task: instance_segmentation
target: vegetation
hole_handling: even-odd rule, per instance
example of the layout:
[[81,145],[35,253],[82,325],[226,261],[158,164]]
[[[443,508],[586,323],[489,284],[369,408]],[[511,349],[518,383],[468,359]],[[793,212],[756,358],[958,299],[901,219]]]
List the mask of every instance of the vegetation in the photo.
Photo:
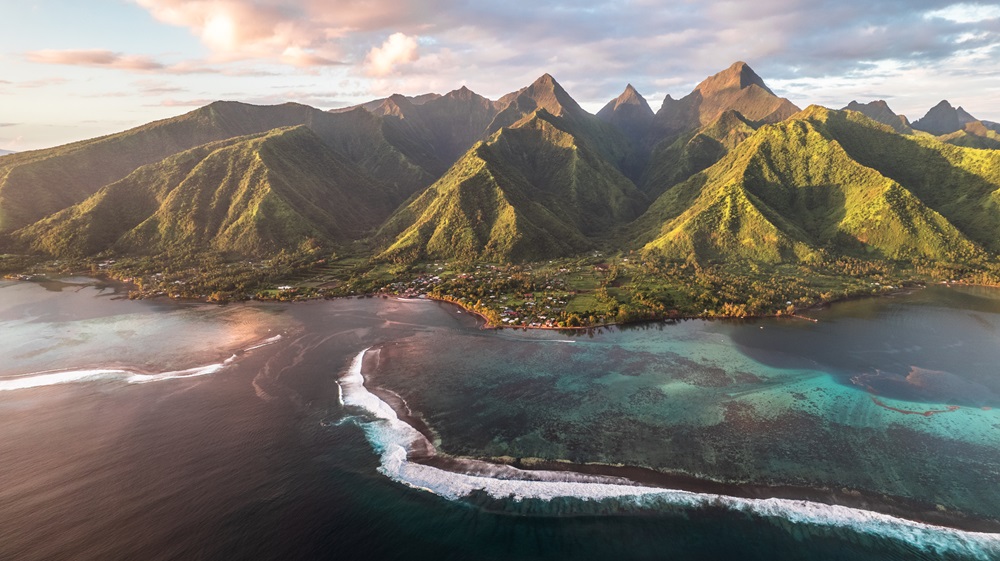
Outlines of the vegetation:
[[0,272],[18,279],[67,272],[101,275],[130,283],[132,297],[166,296],[223,302],[234,299],[295,299],[377,294],[435,298],[459,304],[497,326],[571,328],[654,319],[802,314],[805,308],[842,298],[878,294],[926,282],[1000,283],[1000,151],[991,149],[998,132],[961,110],[940,105],[928,123],[960,124],[941,136],[913,130],[883,102],[850,105],[845,112],[813,107],[801,111],[776,95],[742,62],[706,80],[679,102],[668,98],[656,115],[631,86],[596,117],[585,112],[549,74],[494,102],[462,88],[443,96],[390,97],[368,106],[327,113],[293,103],[269,108],[218,102],[183,116],[98,139],[2,158],[0,167]]

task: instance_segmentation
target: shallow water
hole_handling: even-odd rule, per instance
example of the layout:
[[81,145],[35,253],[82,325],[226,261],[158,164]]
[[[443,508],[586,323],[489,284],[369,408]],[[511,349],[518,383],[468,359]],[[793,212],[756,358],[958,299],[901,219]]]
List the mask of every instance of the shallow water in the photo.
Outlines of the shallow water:
[[[999,324],[994,293],[942,288],[903,298],[847,303],[817,314],[820,323],[788,320],[751,323],[695,322],[570,337],[559,333],[477,331],[471,317],[443,304],[370,299],[277,306],[257,305],[213,306],[121,301],[90,287],[52,292],[31,283],[1,283],[0,289],[1,383],[52,372],[119,369],[122,373],[0,392],[0,514],[0,559],[169,559],[478,558],[903,559],[980,558],[985,549],[946,530],[872,532],[859,525],[837,524],[711,502],[688,507],[673,501],[572,498],[514,500],[478,492],[456,501],[400,484],[385,475],[384,452],[371,446],[384,441],[385,423],[356,407],[341,405],[340,379],[364,347],[380,350],[370,380],[400,394],[429,423],[442,450],[458,454],[620,462],[727,478],[791,480],[811,485],[826,481],[913,497],[982,517],[995,517],[996,494],[997,422],[991,395],[1000,392],[988,365],[998,364],[995,326]],[[959,405],[955,411],[927,416],[901,413],[872,402],[872,387],[888,407],[924,412]],[[947,374],[920,374],[918,390],[903,381],[913,367]],[[215,365],[220,367],[195,378],[162,375]],[[129,383],[135,375],[153,376],[154,383]]]

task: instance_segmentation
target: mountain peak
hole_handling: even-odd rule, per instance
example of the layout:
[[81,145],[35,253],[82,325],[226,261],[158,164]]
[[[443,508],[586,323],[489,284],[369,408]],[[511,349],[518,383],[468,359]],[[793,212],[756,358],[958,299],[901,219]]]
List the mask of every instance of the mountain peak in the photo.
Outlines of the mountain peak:
[[705,79],[689,94],[678,100],[667,96],[656,116],[653,129],[656,136],[663,138],[710,124],[728,109],[736,110],[749,120],[760,123],[771,123],[781,121],[800,110],[786,98],[778,97],[745,62],[738,61],[726,69]]
[[538,84],[554,85],[558,85],[555,79],[549,73],[545,73],[542,75],[533,82],[533,85]]
[[632,85],[628,84],[622,94],[607,103],[597,114],[598,118],[616,126],[628,136],[637,140],[645,134],[652,120],[654,113],[646,101]]
[[952,106],[948,100],[943,100],[927,112],[923,117],[912,124],[913,128],[937,135],[948,134],[962,129],[965,124],[978,120],[960,107],[956,108]]
[[[518,99],[527,98],[531,100],[530,105],[534,105],[538,108],[543,108],[555,115],[560,116],[566,113],[580,114],[585,112],[550,74],[545,73],[526,88],[519,92]],[[523,107],[529,111],[534,109],[527,106]]]
[[405,118],[408,114],[412,114],[413,105],[407,97],[400,94],[392,94],[381,103],[373,112],[379,115],[386,116],[391,116],[399,118]]
[[646,102],[642,95],[629,83],[626,87],[622,94],[620,94],[616,100],[619,104],[646,104]]
[[469,100],[482,97],[464,85],[459,88],[451,91],[446,94],[442,97],[455,100]]
[[897,132],[904,134],[912,133],[911,128],[905,118],[893,112],[886,101],[882,100],[876,100],[863,104],[853,100],[848,105],[843,108],[843,110],[855,111],[863,114],[874,121],[890,126]]
[[738,60],[726,69],[706,79],[696,87],[696,91],[700,91],[704,95],[719,92],[730,89],[737,89],[741,90],[756,85],[774,96],[772,91],[768,88],[761,77],[746,63]]

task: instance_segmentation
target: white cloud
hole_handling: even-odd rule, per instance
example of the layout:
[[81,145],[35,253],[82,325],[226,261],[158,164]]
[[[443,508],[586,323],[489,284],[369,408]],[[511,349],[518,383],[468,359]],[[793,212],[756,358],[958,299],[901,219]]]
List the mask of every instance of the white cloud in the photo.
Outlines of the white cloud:
[[389,36],[381,47],[373,47],[369,52],[365,60],[367,74],[378,77],[386,76],[392,73],[398,65],[416,61],[419,57],[417,38],[398,32]]
[[925,13],[925,18],[930,19],[938,18],[958,23],[973,23],[996,19],[1000,19],[1000,6],[996,5],[970,4],[966,3],[959,3]]

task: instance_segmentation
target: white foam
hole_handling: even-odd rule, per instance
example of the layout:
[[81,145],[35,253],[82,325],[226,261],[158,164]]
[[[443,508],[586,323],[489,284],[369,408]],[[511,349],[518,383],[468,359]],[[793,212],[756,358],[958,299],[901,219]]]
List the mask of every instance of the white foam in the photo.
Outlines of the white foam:
[[8,391],[75,382],[90,381],[102,379],[126,378],[133,373],[124,370],[110,369],[96,369],[92,370],[83,370],[37,373],[21,376],[0,379],[0,391]]
[[282,335],[279,334],[264,340],[263,342],[244,349],[245,351],[249,351],[263,347],[277,342],[282,339]]
[[[132,384],[141,384],[169,380],[205,376],[217,373],[237,360],[238,355],[234,354],[222,362],[181,370],[150,374],[141,373],[125,369],[111,368],[36,372],[18,376],[0,378],[0,391],[10,391],[77,382],[89,382],[101,380],[118,380]],[[281,339],[282,335],[277,335],[244,350],[249,351],[275,343]]]
[[433,451],[433,446],[420,432],[401,420],[390,406],[366,389],[361,371],[364,357],[369,348],[356,356],[348,370],[339,380],[343,404],[363,409],[375,417],[373,421],[360,423],[369,441],[381,457],[379,471],[395,481],[454,500],[469,496],[472,492],[484,492],[495,498],[551,500],[561,496],[593,501],[616,499],[644,508],[669,507],[722,507],[763,517],[774,517],[797,523],[847,528],[863,534],[898,539],[934,554],[957,554],[990,561],[1000,558],[1000,534],[970,532],[918,522],[870,511],[809,501],[773,498],[755,499],[642,486],[621,478],[538,470],[525,470],[468,460],[468,473],[459,473],[409,461],[410,450]]
[[235,359],[235,355],[221,363],[213,364],[182,370],[151,374],[145,374],[123,369],[100,369],[78,370],[38,373],[0,379],[0,391],[10,391],[77,382],[88,382],[100,380],[120,380],[128,383],[137,384],[154,382],[174,379],[195,377],[213,374],[221,370]]

